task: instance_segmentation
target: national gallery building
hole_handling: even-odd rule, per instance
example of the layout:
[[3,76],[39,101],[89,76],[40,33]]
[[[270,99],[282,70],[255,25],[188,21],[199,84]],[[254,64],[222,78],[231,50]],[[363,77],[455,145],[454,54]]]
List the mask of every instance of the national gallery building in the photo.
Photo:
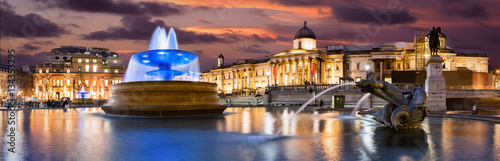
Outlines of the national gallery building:
[[[247,59],[239,60],[231,64],[224,64],[224,57],[221,53],[218,58],[218,65],[211,70],[204,71],[201,76],[201,81],[217,83],[220,92],[227,93],[253,93],[257,92],[261,94],[266,86],[272,86],[318,84],[335,84],[363,80],[367,72],[375,72],[377,79],[398,83],[416,83],[423,82],[418,78],[425,77],[425,65],[430,53],[426,32],[422,30],[416,32],[414,42],[393,42],[343,45],[331,45],[324,47],[316,47],[316,34],[304,22],[304,26],[296,32],[293,42],[293,48],[271,55],[267,58],[261,59]],[[483,80],[481,86],[489,86],[492,78],[483,75],[488,74],[488,56],[480,51],[459,49],[454,49],[446,46],[446,37],[443,33],[439,38],[441,43],[438,53],[444,60],[443,65],[443,72],[450,71],[450,75],[454,75],[458,72],[468,72],[471,77],[470,85],[478,84],[479,80],[471,80],[478,74],[487,79],[485,84]]]

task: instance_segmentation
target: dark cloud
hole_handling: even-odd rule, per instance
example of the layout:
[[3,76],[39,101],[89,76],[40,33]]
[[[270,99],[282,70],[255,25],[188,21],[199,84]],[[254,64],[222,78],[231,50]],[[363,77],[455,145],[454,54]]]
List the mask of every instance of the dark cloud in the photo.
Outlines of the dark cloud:
[[327,1],[323,0],[268,0],[271,2],[279,3],[279,4],[287,6],[319,6],[323,5],[327,3]]
[[201,19],[201,20],[198,21],[201,23],[208,24],[212,24],[212,22],[210,21]]
[[6,2],[2,0],[0,10],[0,15],[2,22],[0,25],[0,36],[17,37],[29,37],[27,38],[36,37],[58,37],[62,34],[69,33],[64,28],[54,23],[49,20],[42,17],[38,14],[31,13],[23,16],[17,14],[12,10],[15,9]]
[[151,21],[151,17],[142,17],[130,16],[126,16],[121,19],[123,26],[117,27],[110,27],[106,30],[92,32],[83,36],[84,39],[89,40],[98,40],[102,41],[109,40],[125,39],[134,40],[148,40],[154,30],[157,26],[166,26],[163,20],[159,20]]
[[354,32],[340,31],[338,31],[334,33],[329,33],[319,34],[326,39],[339,40],[339,39],[344,40],[352,40],[356,35],[356,33]]
[[443,4],[455,3],[459,2],[463,2],[466,0],[441,0],[441,2],[445,3]]
[[261,49],[262,46],[260,45],[255,44],[248,46],[238,47],[237,50],[240,51],[249,53],[258,54],[269,54],[272,52],[265,50]]
[[[158,25],[166,28],[167,30],[172,26],[167,26],[164,21],[160,20],[155,20],[153,21],[151,17],[145,17],[127,16],[122,18],[121,22],[123,26],[117,27],[110,27],[106,30],[92,32],[88,34],[83,35],[83,39],[88,40],[97,40],[101,41],[110,40],[118,40],[122,39],[135,40],[150,40],[152,33]],[[259,42],[270,42],[274,41],[271,37],[267,36],[252,35],[248,36],[238,35],[229,33],[225,34],[218,35],[206,33],[195,33],[197,32],[183,30],[179,28],[174,27],[178,40],[179,44],[187,44],[210,43],[218,42],[223,43],[230,43],[243,40],[247,40]]]
[[[34,55],[27,54],[20,52],[16,52],[16,68],[20,68],[24,65],[32,65],[41,64],[45,61],[47,56],[47,52],[44,52],[38,53]],[[7,64],[8,59],[7,54],[2,54],[1,63],[3,64]]]
[[160,16],[167,16],[171,15],[180,14],[182,11],[181,7],[173,5],[174,4],[164,2],[146,1],[141,1],[137,2],[125,0],[70,0],[66,0],[62,2],[58,0],[33,0],[40,2],[48,3],[48,1],[53,1],[49,4],[55,4],[46,7],[53,8],[62,8],[70,10],[84,12],[101,13],[105,13],[127,15],[132,15],[139,16],[137,15]]
[[53,41],[49,40],[45,41],[34,41],[30,42],[33,44],[40,45],[54,45],[55,43]]
[[259,16],[263,18],[267,18],[266,19],[270,17],[269,15],[265,13],[262,9],[255,8],[251,10],[250,13],[254,15]]
[[387,25],[404,24],[416,22],[417,18],[411,15],[408,11],[403,9],[399,10],[387,10],[371,9],[365,8],[361,6],[353,7],[339,7],[333,6],[332,11],[335,18],[342,22],[354,23],[358,23],[365,24],[371,22],[381,25]]
[[82,28],[78,25],[73,23],[71,23],[69,24],[67,25],[73,27],[78,28]]
[[23,50],[28,50],[28,51],[32,50],[36,50],[40,49],[40,47],[31,45],[32,44],[25,44],[20,48]]
[[193,50],[193,53],[195,53],[199,56],[204,54],[204,51],[202,50]]
[[[142,17],[129,16],[122,18],[121,23],[122,21],[123,26],[119,27],[109,27],[107,30],[92,32],[83,36],[83,39],[90,40],[98,40],[100,41],[111,40],[127,39],[132,40],[149,40],[153,32],[157,26],[161,26],[166,28],[168,31],[169,26],[166,25],[164,21],[158,20],[152,21],[150,17]],[[189,31],[185,31],[181,29],[174,27],[177,35],[178,41],[181,44],[209,43],[212,42],[226,42],[226,40],[219,38],[212,34],[199,34]]]
[[475,18],[485,19],[489,19],[489,13],[487,12],[486,11],[484,7],[480,5],[475,5],[468,7],[469,8],[455,10],[454,14],[455,13],[461,17],[464,18],[477,19]]
[[496,43],[500,43],[500,34],[491,34],[486,36],[483,38],[489,42]]

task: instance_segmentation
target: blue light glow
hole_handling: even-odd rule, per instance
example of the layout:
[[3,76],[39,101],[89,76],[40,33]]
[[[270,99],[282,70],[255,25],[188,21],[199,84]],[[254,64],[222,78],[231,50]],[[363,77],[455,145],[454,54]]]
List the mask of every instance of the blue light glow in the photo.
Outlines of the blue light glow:
[[126,72],[124,77],[123,82],[146,81],[166,81],[173,80],[196,81],[200,81],[198,56],[196,54],[178,49],[178,47],[175,33],[172,27],[167,38],[164,28],[158,27],[153,34],[149,50],[134,54],[131,58]]

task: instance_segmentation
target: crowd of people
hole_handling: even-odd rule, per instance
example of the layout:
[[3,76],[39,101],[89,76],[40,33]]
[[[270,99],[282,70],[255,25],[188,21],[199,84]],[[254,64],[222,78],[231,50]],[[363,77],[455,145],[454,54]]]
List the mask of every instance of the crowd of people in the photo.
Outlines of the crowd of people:
[[[65,100],[58,101],[56,100],[48,100],[43,102],[27,101],[26,102],[20,101],[15,101],[16,107],[17,108],[69,108],[71,101]],[[5,101],[0,101],[0,107],[4,107],[6,108],[13,102]]]

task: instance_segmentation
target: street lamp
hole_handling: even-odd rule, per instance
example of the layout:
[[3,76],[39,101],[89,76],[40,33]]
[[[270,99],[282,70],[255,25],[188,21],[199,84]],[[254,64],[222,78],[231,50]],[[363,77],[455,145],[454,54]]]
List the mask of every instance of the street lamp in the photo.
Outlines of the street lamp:
[[270,78],[269,80],[270,72],[268,69],[266,73],[267,74],[268,80],[268,85],[269,87]]

